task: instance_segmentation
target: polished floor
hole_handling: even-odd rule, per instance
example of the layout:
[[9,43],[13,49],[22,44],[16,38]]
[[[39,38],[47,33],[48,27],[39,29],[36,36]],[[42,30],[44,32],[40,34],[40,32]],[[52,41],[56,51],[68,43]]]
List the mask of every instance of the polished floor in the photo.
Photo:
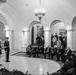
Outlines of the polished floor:
[[24,57],[14,56],[10,56],[10,62],[8,63],[5,62],[5,57],[1,57],[0,60],[0,64],[1,62],[2,66],[0,66],[0,68],[4,68],[5,66],[8,70],[12,71],[14,69],[20,70],[21,71],[25,73],[27,72],[25,71],[27,71],[33,75],[33,74],[37,75],[36,74],[40,75],[43,74],[47,74],[47,72],[52,73],[58,70],[59,68],[60,70],[60,65],[56,62],[52,60],[45,59],[35,58]]

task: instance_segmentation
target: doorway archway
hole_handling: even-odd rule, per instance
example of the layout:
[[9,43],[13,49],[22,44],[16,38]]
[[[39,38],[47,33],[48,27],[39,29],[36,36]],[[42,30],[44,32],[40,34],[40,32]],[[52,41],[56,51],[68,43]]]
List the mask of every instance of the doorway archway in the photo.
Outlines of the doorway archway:
[[[66,44],[67,45],[67,41],[66,34],[67,34],[65,28],[65,24],[60,20],[54,20],[51,24],[50,28],[51,30],[51,35],[50,33],[51,37],[51,47],[55,47],[54,46],[55,43],[57,46],[57,41],[60,40],[61,42],[61,44],[62,46],[64,41]],[[63,39],[60,39],[61,38]],[[67,47],[67,46],[66,46],[66,47]]]
[[37,44],[37,39],[35,39],[39,36],[43,38],[44,38],[44,30],[43,32],[44,28],[41,23],[37,21],[33,21],[31,24],[30,28],[31,30],[30,29],[31,33],[31,43],[32,45]]

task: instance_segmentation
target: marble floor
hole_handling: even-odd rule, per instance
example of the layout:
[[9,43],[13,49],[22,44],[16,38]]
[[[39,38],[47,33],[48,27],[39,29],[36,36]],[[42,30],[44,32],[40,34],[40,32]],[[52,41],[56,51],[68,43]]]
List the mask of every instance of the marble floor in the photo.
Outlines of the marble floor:
[[2,66],[0,66],[0,68],[2,68],[7,67],[5,68],[11,71],[14,69],[20,70],[21,71],[25,73],[27,72],[25,71],[27,71],[33,75],[35,74],[36,75],[36,74],[40,75],[43,74],[47,74],[47,72],[51,73],[56,72],[59,68],[60,70],[60,65],[56,62],[52,60],[45,59],[33,58],[26,57],[14,56],[10,56],[10,62],[9,63],[5,62],[5,57],[1,57],[0,60],[0,64],[2,64]]

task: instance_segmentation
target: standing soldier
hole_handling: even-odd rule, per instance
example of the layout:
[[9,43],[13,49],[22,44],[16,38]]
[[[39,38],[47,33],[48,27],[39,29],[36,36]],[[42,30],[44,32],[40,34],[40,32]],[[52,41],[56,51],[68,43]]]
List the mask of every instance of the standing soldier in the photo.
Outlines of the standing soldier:
[[6,62],[10,62],[9,59],[9,53],[10,49],[9,44],[8,37],[5,39],[4,46],[6,54]]
[[2,53],[2,49],[1,42],[2,42],[0,38],[0,58]]
[[[0,58],[1,56],[2,52],[1,49],[2,51],[1,42],[2,42],[0,38]],[[1,64],[0,64],[1,67],[3,65]]]

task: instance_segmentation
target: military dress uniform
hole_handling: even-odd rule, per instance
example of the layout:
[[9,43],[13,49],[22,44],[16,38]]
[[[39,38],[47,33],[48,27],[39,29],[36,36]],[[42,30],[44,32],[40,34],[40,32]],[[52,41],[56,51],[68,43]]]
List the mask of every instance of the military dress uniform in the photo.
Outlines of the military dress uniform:
[[4,44],[4,46],[6,54],[6,62],[10,62],[9,59],[9,51],[10,53],[9,41],[5,41]]
[[[1,45],[1,41],[0,44],[0,57],[2,53],[1,49],[2,51],[1,47],[2,49]],[[3,65],[1,64],[0,64],[1,67]]]

